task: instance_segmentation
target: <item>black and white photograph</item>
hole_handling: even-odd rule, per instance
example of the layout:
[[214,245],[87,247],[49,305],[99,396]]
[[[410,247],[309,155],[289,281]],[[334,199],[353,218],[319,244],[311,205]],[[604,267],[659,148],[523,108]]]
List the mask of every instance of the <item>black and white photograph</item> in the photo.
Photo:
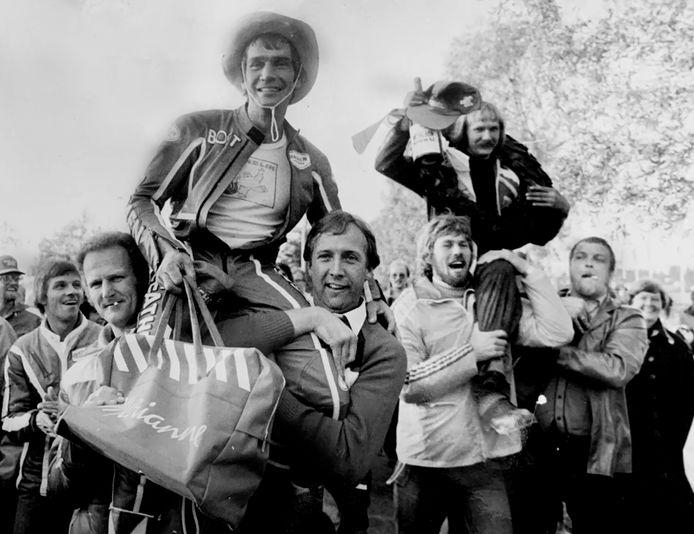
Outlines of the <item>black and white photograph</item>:
[[198,0],[28,0],[2,3],[0,28],[0,534],[621,534],[694,532],[694,176],[694,3],[685,0]]

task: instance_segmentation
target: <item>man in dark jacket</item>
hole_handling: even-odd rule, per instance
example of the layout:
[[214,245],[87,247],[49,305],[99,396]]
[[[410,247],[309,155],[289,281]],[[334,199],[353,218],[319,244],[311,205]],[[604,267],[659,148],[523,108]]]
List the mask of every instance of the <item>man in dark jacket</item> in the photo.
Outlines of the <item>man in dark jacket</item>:
[[[470,218],[473,238],[480,255],[490,250],[518,248],[529,243],[544,245],[558,233],[569,211],[569,203],[552,186],[551,180],[528,150],[505,133],[505,121],[494,105],[480,100],[479,92],[473,87],[461,82],[438,81],[425,91],[417,89],[406,97],[407,108],[393,125],[376,158],[376,170],[427,199],[429,216],[450,212]],[[473,282],[478,299],[476,311],[481,331],[505,330],[511,339],[515,337],[520,317],[520,296],[515,280],[515,270],[507,261],[497,260],[477,268]],[[497,391],[508,394],[509,388],[493,364],[487,364],[488,372],[478,377],[479,396],[492,396]],[[419,136],[423,126],[441,147],[432,154],[421,154]],[[511,404],[503,403],[490,411],[489,419],[512,409]]]
[[666,301],[666,294],[657,283],[647,280],[639,283],[631,293],[630,305],[642,312],[647,323],[649,346],[642,368],[626,389],[633,445],[633,472],[628,489],[625,530],[631,533],[662,532],[694,532],[694,495],[685,475],[682,453],[694,415],[694,397],[691,393],[694,386],[694,360],[688,346],[678,335],[668,331],[661,322],[660,315]]
[[570,252],[571,294],[562,300],[573,320],[575,333],[573,342],[559,349],[551,379],[544,393],[544,403],[537,402],[536,416],[550,443],[551,463],[547,471],[553,479],[550,483],[554,494],[565,501],[576,534],[620,532],[621,510],[624,490],[619,476],[632,472],[632,443],[626,397],[626,386],[639,371],[648,345],[644,319],[636,309],[616,305],[609,294],[609,282],[615,268],[615,256],[609,244],[603,238],[589,237],[578,242]]
[[350,402],[344,417],[336,420],[321,413],[287,388],[283,391],[276,414],[272,440],[280,439],[285,448],[271,448],[270,461],[260,488],[252,500],[240,528],[240,532],[301,533],[333,533],[332,527],[321,511],[324,485],[334,495],[340,514],[339,534],[350,534],[367,531],[370,478],[367,474],[381,448],[405,378],[406,358],[401,344],[379,324],[371,324],[366,319],[366,307],[362,292],[364,282],[380,262],[373,233],[364,222],[348,213],[336,210],[317,223],[308,234],[304,255],[311,281],[315,307],[292,311],[295,323],[315,321],[310,317],[318,310],[328,314],[339,314],[357,340],[356,358],[349,363],[346,373]]

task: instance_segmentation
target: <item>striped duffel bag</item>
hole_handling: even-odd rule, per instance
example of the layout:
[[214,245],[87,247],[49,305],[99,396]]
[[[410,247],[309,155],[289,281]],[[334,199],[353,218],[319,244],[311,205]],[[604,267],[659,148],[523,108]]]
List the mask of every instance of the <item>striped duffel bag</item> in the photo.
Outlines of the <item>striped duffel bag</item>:
[[[232,528],[238,525],[250,498],[260,482],[269,454],[268,442],[273,416],[285,381],[278,367],[254,348],[223,348],[218,331],[197,291],[186,283],[193,343],[163,338],[177,297],[169,295],[155,335],[124,334],[97,356],[103,361],[104,383],[124,392],[125,403],[112,405],[69,406],[62,417],[72,434],[115,462],[142,474],[155,483],[193,501],[205,515],[226,521]],[[217,346],[202,346],[196,307]]]

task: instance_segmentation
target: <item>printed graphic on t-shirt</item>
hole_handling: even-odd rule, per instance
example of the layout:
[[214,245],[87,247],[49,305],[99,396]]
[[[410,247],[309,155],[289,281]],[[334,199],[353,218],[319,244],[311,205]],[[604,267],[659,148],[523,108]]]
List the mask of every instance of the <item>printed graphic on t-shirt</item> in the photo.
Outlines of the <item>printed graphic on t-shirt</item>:
[[234,179],[228,187],[226,193],[232,197],[271,208],[274,207],[277,182],[278,166],[276,163],[250,157],[239,174]]

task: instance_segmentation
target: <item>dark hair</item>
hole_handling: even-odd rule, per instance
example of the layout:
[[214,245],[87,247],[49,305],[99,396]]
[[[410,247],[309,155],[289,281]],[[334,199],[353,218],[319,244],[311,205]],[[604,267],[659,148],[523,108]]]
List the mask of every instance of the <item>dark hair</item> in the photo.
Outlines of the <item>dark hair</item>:
[[460,146],[467,150],[469,145],[469,141],[467,132],[470,120],[479,116],[483,119],[496,121],[499,125],[499,139],[493,152],[496,152],[504,144],[505,138],[505,122],[501,114],[496,106],[486,101],[482,101],[479,108],[465,115],[462,131],[462,136]]
[[380,259],[377,251],[376,240],[374,235],[367,223],[361,219],[347,212],[340,210],[336,210],[327,215],[317,222],[311,229],[308,234],[303,254],[303,259],[310,265],[315,242],[321,234],[333,234],[340,235],[345,233],[350,225],[356,226],[365,237],[367,246],[366,251],[367,268],[371,270],[375,269],[380,263]]
[[299,54],[292,42],[280,34],[274,33],[264,33],[254,37],[245,45],[241,65],[242,71],[244,71],[246,65],[248,50],[250,46],[256,43],[260,44],[265,48],[271,50],[279,50],[283,45],[288,45],[290,50],[292,65],[296,76],[300,75],[301,62]]
[[650,280],[641,280],[632,290],[629,294],[630,297],[629,302],[631,304],[635,296],[640,293],[644,292],[658,294],[660,295],[661,301],[663,308],[666,308],[669,297],[661,286],[657,282]]
[[45,306],[47,299],[47,293],[50,280],[57,277],[73,274],[79,276],[79,272],[76,265],[72,262],[67,260],[53,258],[47,260],[40,266],[34,282],[35,298],[35,305],[41,313],[45,313]]
[[610,258],[610,262],[609,266],[610,270],[610,274],[614,272],[616,264],[616,258],[614,252],[612,248],[606,240],[600,237],[595,236],[591,236],[580,240],[574,244],[570,251],[569,259],[570,261],[573,257],[576,249],[580,244],[585,243],[590,243],[602,245],[604,247],[609,251]]
[[469,218],[462,216],[457,216],[450,214],[444,214],[431,219],[422,229],[419,233],[417,239],[417,264],[418,271],[431,280],[433,275],[431,263],[431,259],[435,242],[441,236],[450,234],[455,235],[462,234],[469,240],[471,249],[474,249],[471,237],[471,231]]
[[133,237],[129,234],[122,232],[113,231],[99,234],[91,238],[83,244],[77,256],[77,262],[80,271],[84,276],[84,260],[89,253],[96,252],[119,247],[125,250],[128,256],[136,281],[138,300],[138,311],[142,304],[142,302],[147,291],[149,280],[149,267],[147,262],[137,245]]

